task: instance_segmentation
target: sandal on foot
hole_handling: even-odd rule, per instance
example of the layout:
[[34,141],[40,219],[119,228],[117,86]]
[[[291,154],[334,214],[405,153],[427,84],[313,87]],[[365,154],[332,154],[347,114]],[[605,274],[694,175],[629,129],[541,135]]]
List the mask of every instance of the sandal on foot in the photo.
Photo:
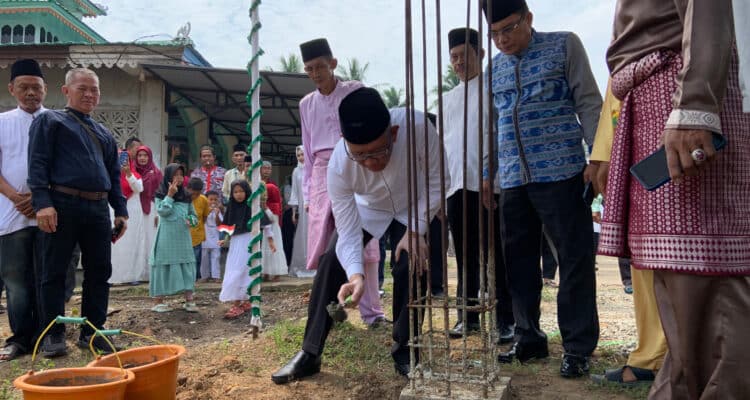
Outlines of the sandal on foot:
[[[627,365],[620,368],[607,370],[603,375],[591,375],[591,378],[595,383],[600,384],[610,383],[619,385],[625,387],[632,387],[644,385],[651,385],[655,379],[654,371],[650,370],[628,366]],[[632,372],[636,379],[635,381],[629,381],[627,382],[623,380],[623,376],[625,368],[627,368]]]
[[245,313],[245,310],[240,306],[233,306],[225,313],[224,318],[227,319],[234,319],[240,316]]
[[7,362],[13,360],[26,353],[22,347],[18,344],[12,342],[5,345],[0,351],[0,363]]
[[163,303],[159,303],[154,306],[150,309],[151,311],[159,313],[163,313],[172,311],[172,309],[167,304]]
[[242,310],[246,312],[251,310],[252,308],[252,304],[248,302],[247,302],[240,304],[240,308],[242,308]]
[[188,312],[190,312],[197,313],[199,310],[195,302],[185,302],[183,305],[183,309]]

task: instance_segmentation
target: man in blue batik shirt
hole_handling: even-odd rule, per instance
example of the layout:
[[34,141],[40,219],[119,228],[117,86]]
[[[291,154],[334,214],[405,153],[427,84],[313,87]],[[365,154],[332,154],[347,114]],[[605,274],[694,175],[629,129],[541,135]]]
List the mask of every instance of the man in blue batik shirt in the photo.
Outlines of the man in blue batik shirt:
[[593,143],[602,101],[581,42],[575,34],[568,32],[539,33],[532,28],[533,16],[524,0],[494,0],[483,4],[494,43],[500,53],[493,57],[491,73],[486,80],[491,87],[496,123],[497,140],[496,169],[484,168],[484,195],[489,194],[492,178],[498,173],[500,180],[501,237],[516,321],[515,342],[510,351],[499,355],[499,362],[510,362],[515,358],[522,362],[548,356],[547,337],[539,326],[542,280],[539,264],[543,224],[559,256],[560,284],[558,294],[558,318],[564,351],[560,372],[563,377],[578,377],[588,373],[588,358],[596,347],[599,334],[596,304],[591,211],[583,200],[585,156],[582,141]]

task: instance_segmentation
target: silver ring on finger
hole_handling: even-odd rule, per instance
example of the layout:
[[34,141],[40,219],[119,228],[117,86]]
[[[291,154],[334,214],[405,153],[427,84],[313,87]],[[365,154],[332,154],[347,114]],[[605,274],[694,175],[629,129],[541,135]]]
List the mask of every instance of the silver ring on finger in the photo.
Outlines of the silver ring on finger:
[[691,157],[696,164],[701,164],[705,162],[707,157],[705,152],[702,148],[697,148],[691,151]]

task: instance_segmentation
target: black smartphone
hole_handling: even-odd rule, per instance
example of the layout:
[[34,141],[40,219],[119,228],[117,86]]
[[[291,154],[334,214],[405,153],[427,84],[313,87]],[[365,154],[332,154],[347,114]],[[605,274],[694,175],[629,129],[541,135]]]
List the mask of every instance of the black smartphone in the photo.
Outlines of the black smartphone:
[[115,225],[112,230],[111,242],[114,244],[117,240],[120,233],[122,231],[123,225],[122,223]]
[[[670,177],[666,157],[665,146],[661,146],[658,150],[631,167],[630,171],[633,176],[646,190],[651,191],[655,190],[670,181]],[[715,133],[712,135],[714,148],[718,151],[725,147],[727,142],[724,136]]]
[[592,182],[588,182],[585,186],[583,193],[583,199],[586,205],[591,206],[595,198],[594,190]]

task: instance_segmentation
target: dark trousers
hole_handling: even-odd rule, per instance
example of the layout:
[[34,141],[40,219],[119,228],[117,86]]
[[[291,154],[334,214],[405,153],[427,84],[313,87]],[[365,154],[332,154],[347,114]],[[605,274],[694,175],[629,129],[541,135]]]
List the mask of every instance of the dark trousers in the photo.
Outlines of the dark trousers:
[[76,245],[73,251],[66,277],[65,286],[65,299],[66,303],[71,299],[75,289],[76,285],[76,272],[78,265],[80,261],[81,255],[80,247]]
[[431,293],[436,294],[444,292],[443,283],[443,251],[441,238],[443,233],[441,221],[436,217],[431,221],[429,229],[429,243],[430,283]]
[[[302,348],[306,352],[319,356],[323,353],[325,341],[333,323],[326,309],[327,304],[338,302],[337,295],[341,285],[348,281],[346,273],[335,254],[335,249],[338,235],[333,235],[327,249],[320,259],[317,272],[314,279],[308,309],[308,315]],[[391,264],[394,283],[393,304],[392,312],[394,321],[392,334],[394,342],[391,353],[397,363],[405,364],[409,362],[409,313],[407,307],[409,299],[409,276],[408,255],[404,251],[396,262]],[[393,220],[387,231],[391,240],[391,251],[395,253],[396,246],[407,230],[403,224]],[[426,293],[427,285],[426,275],[422,275],[420,285],[422,297]],[[363,247],[373,236],[364,231]],[[416,278],[413,279],[414,296],[417,285]],[[417,319],[415,319],[414,332],[417,332]]]
[[[57,213],[58,228],[55,233],[40,233],[40,246],[43,258],[40,270],[40,290],[41,314],[40,323],[45,326],[58,315],[64,315],[65,283],[73,249],[76,244],[80,244],[84,274],[82,286],[82,295],[81,316],[86,317],[97,328],[103,328],[106,318],[109,294],[108,280],[111,275],[111,243],[112,225],[107,200],[91,201],[56,192],[51,192],[52,201]],[[66,328],[60,323],[52,328],[51,333],[62,333]],[[82,328],[82,334],[87,335],[92,334],[93,330],[85,324]]]
[[632,286],[632,276],[631,271],[630,258],[624,258],[620,257],[618,260],[618,265],[622,283],[625,286]]
[[581,173],[564,181],[548,183],[534,183],[501,191],[500,203],[503,216],[502,231],[503,246],[516,320],[516,340],[522,343],[539,343],[548,340],[539,325],[542,282],[539,264],[542,223],[558,253],[560,282],[557,299],[558,321],[566,353],[588,357],[596,347],[599,335],[599,327],[596,303],[594,264],[592,246],[592,216],[590,208],[582,199],[584,185]]
[[[447,199],[447,214],[453,240],[457,263],[457,274],[458,278],[457,297],[462,297],[463,293],[464,262],[463,243],[465,242],[467,251],[466,256],[466,279],[467,297],[476,299],[479,294],[480,266],[479,254],[480,250],[479,229],[479,216],[476,211],[479,203],[479,192],[466,191],[466,238],[463,237],[464,226],[463,211],[463,190],[459,190]],[[497,304],[496,311],[496,318],[497,328],[513,325],[515,321],[514,319],[511,296],[508,288],[506,268],[503,258],[501,242],[499,233],[500,223],[500,212],[494,212],[494,226],[496,231],[494,244],[495,258],[495,283]],[[485,222],[482,245],[484,249],[488,249],[488,211],[482,207],[482,217]],[[479,315],[475,312],[467,312],[467,323],[479,323]],[[463,312],[459,311],[458,316],[459,321],[463,321]],[[470,300],[467,305],[476,305],[478,300]]]
[[382,289],[384,281],[384,271],[386,252],[386,248],[388,240],[387,238],[387,234],[384,234],[379,240],[379,252],[380,258],[378,268],[378,277],[379,289],[383,290]]
[[[202,258],[202,244],[199,243],[199,244],[193,247],[194,255],[194,256],[196,260],[196,275],[195,273],[196,280],[202,278],[203,278],[200,273],[201,262]],[[211,277],[209,276],[210,277],[205,277],[207,278]]]
[[293,216],[294,210],[292,207],[288,207],[282,214],[282,220],[281,231],[283,244],[287,265],[291,264],[296,226],[293,222]]
[[36,227],[28,227],[12,233],[0,236],[0,276],[5,284],[7,303],[7,312],[12,336],[6,339],[6,343],[14,343],[18,345],[26,352],[30,352],[38,330],[38,314],[36,297],[35,256],[35,249],[39,232]]
[[546,234],[543,234],[541,239],[542,269],[542,274],[543,278],[548,279],[554,280],[557,270],[558,263],[556,253],[556,251],[553,251],[552,247]]

